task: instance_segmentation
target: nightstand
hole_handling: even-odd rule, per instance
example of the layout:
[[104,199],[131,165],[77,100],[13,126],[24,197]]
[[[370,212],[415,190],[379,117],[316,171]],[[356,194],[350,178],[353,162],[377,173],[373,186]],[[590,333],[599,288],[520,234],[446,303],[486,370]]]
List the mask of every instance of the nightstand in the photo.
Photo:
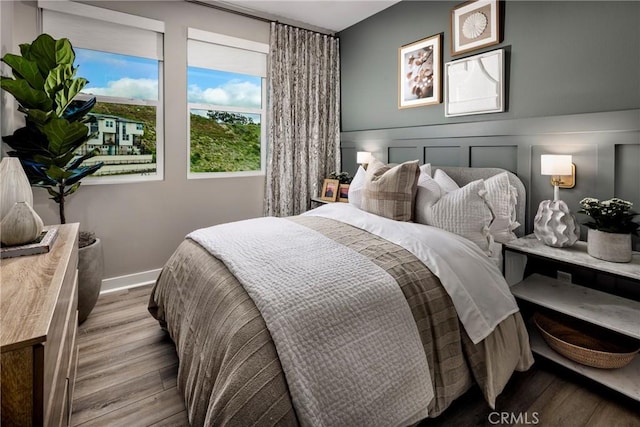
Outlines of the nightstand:
[[320,206],[320,205],[332,203],[336,203],[334,202],[323,200],[319,197],[317,196],[313,196],[315,197],[311,197],[311,208],[315,208]]
[[[586,242],[578,242],[570,248],[555,248],[547,246],[536,239],[533,234],[504,244],[505,276],[510,284],[513,295],[522,303],[561,313],[622,334],[640,341],[640,302],[629,289],[640,292],[640,253],[634,252],[631,263],[610,263],[587,255]],[[640,402],[640,356],[636,357],[630,364],[620,369],[608,370],[588,367],[571,361],[548,347],[534,326],[529,328],[532,351]],[[559,280],[547,275],[555,269],[557,276],[566,280]],[[572,278],[574,282],[591,285],[589,287],[570,282]]]

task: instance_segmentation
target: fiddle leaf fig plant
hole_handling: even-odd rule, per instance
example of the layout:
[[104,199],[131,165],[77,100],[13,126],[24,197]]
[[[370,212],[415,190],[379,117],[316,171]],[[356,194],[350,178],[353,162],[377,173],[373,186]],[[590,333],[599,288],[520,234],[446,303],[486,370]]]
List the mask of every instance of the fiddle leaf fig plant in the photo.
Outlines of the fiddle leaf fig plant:
[[84,161],[98,154],[97,149],[80,156],[75,152],[91,138],[87,124],[96,119],[87,115],[96,103],[95,97],[84,101],[74,99],[89,81],[81,77],[76,77],[77,67],[73,66],[75,53],[69,40],[65,38],[57,40],[46,34],[41,34],[30,44],[20,44],[21,55],[5,54],[1,60],[11,68],[13,77],[1,77],[0,87],[12,95],[19,104],[18,110],[25,115],[25,126],[1,139],[13,149],[8,154],[19,158],[32,186],[46,188],[54,201],[59,204],[60,223],[65,223],[65,198],[77,191],[83,178],[94,173],[103,166],[102,162],[89,166],[81,165]]

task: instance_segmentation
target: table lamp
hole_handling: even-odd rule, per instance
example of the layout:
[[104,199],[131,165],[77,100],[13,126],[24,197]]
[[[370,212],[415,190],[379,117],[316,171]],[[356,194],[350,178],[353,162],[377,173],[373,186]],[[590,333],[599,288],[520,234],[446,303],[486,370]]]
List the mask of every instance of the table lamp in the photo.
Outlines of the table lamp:
[[568,247],[573,245],[578,239],[580,232],[580,227],[565,202],[559,199],[559,186],[570,188],[575,185],[575,167],[572,163],[572,155],[546,155],[541,155],[541,175],[551,175],[551,183],[554,188],[554,200],[543,200],[540,204],[534,220],[534,233],[538,239],[548,246],[557,247]]

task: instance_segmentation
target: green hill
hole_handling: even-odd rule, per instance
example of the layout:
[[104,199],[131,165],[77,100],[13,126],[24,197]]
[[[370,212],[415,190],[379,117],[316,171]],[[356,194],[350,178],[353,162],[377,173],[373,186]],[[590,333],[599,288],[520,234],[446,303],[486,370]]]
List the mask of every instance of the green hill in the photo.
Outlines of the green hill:
[[[260,124],[253,123],[242,116],[236,114],[222,113],[211,113],[208,118],[191,113],[191,172],[227,172],[260,170],[261,153]],[[156,155],[156,108],[151,106],[97,103],[91,112],[102,114],[114,115],[144,123],[144,134],[141,141],[145,151]]]

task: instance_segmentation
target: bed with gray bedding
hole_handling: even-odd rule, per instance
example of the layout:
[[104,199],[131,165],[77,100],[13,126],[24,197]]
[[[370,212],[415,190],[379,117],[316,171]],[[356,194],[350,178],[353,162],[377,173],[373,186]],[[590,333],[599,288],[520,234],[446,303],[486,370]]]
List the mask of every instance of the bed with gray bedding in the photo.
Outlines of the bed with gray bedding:
[[[149,309],[152,314],[168,332],[175,343],[179,359],[178,387],[184,395],[190,422],[194,425],[297,425],[310,423],[297,412],[276,346],[262,314],[239,280],[222,261],[192,239],[185,239],[165,265],[151,295]],[[393,278],[405,299],[418,331],[420,343],[426,357],[434,395],[427,408],[429,417],[437,416],[475,383],[483,392],[488,403],[493,406],[497,397],[515,370],[527,370],[532,363],[527,333],[519,312],[508,316],[481,342],[474,344],[461,325],[451,299],[436,276],[413,254],[401,247],[366,231],[335,220],[313,216],[299,216],[285,220],[312,230],[366,258]],[[383,408],[393,413],[394,407]]]

